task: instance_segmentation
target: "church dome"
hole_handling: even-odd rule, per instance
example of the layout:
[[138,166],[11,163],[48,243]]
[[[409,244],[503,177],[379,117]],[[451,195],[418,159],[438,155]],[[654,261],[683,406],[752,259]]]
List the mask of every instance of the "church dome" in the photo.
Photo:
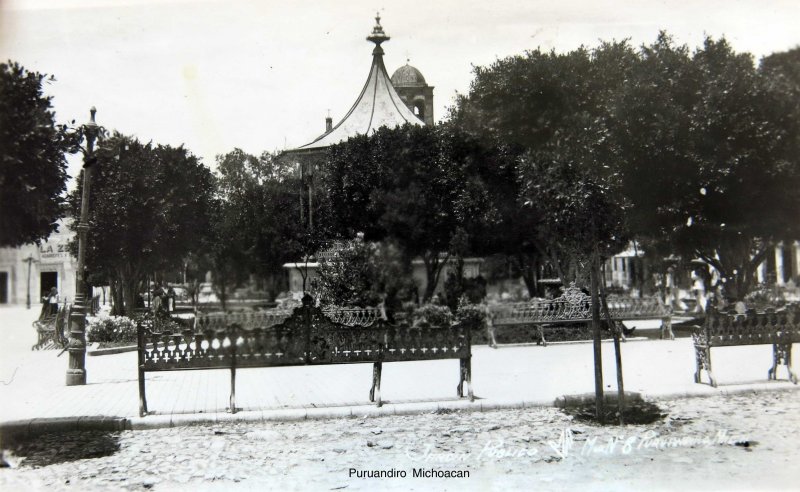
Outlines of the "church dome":
[[426,85],[425,79],[419,70],[408,64],[406,64],[395,71],[391,77],[391,82],[394,87],[422,87]]

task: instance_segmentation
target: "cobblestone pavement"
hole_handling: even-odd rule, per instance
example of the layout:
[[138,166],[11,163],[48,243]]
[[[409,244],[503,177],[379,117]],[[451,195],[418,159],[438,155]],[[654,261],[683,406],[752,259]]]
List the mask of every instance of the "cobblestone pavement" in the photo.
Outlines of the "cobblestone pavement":
[[[15,455],[4,454],[13,467],[0,470],[0,490],[346,490],[596,490],[683,489],[687,490],[796,489],[800,480],[797,445],[800,437],[800,391],[788,391],[737,396],[719,396],[658,402],[667,417],[658,424],[605,428],[579,422],[553,408],[292,422],[185,427],[111,434],[73,434],[42,437],[14,448]],[[468,472],[469,478],[414,477],[414,469]],[[405,471],[405,477],[357,478],[357,474],[376,470],[399,475]]]

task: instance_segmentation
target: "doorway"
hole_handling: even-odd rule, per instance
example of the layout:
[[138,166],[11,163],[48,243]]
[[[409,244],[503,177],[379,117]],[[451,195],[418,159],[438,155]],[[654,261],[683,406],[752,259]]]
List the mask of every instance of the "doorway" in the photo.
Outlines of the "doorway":
[[58,272],[40,272],[40,299],[46,297],[49,293],[52,287],[58,289]]
[[9,302],[8,295],[9,291],[8,286],[8,272],[2,271],[0,274],[0,304],[6,304]]

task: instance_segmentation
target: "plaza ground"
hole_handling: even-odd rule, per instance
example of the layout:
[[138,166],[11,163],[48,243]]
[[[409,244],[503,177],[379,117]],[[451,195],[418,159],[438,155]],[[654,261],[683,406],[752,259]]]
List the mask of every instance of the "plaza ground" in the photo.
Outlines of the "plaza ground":
[[[290,422],[233,423],[113,433],[78,433],[44,436],[16,450],[17,468],[0,470],[0,490],[174,490],[211,491],[242,490],[654,490],[796,490],[800,474],[796,466],[800,433],[800,392],[786,391],[742,395],[689,398],[658,402],[667,417],[652,425],[603,428],[578,422],[553,408],[444,413]],[[414,469],[469,472],[466,478],[413,478]],[[405,478],[357,478],[351,470],[404,471]],[[109,455],[89,458],[90,453]]]
[[[473,403],[456,397],[459,370],[457,360],[388,363],[384,365],[381,391],[385,406],[378,408],[367,401],[372,372],[371,364],[287,367],[239,370],[237,374],[237,406],[243,410],[233,415],[227,412],[230,378],[227,370],[214,370],[147,373],[147,404],[153,415],[138,417],[137,357],[135,352],[86,358],[87,385],[65,387],[68,353],[57,356],[59,351],[30,351],[37,338],[30,324],[36,315],[36,308],[13,307],[0,310],[0,323],[4,342],[0,347],[0,425],[61,419],[71,422],[83,417],[112,417],[124,419],[129,428],[149,428],[195,422],[290,419],[341,416],[380,415],[449,409],[482,410],[550,405],[561,395],[593,392],[594,383],[591,343],[492,347],[473,346],[472,381],[476,399]],[[647,398],[668,398],[687,395],[711,395],[751,390],[796,388],[786,380],[767,381],[766,376],[772,361],[771,345],[714,349],[712,357],[719,388],[694,383],[695,360],[691,338],[631,341],[622,345],[626,390],[643,393]],[[612,343],[603,343],[604,377],[607,390],[616,390]],[[638,322],[640,333],[649,322]],[[779,377],[786,378],[785,369],[780,368]]]
[[[648,426],[601,428],[578,423],[551,406],[559,396],[593,391],[592,344],[588,343],[473,348],[474,402],[455,398],[458,370],[457,360],[384,364],[382,390],[385,405],[381,409],[367,403],[372,365],[248,369],[237,373],[237,414],[226,413],[230,376],[223,370],[148,374],[148,404],[154,414],[139,418],[135,352],[86,358],[87,386],[64,386],[68,355],[52,351],[30,351],[37,338],[31,324],[38,310],[13,307],[0,309],[0,327],[5,341],[0,348],[0,427],[19,426],[41,433],[49,427],[62,433],[39,435],[6,457],[16,468],[0,470],[0,486],[3,490],[86,489],[226,490],[230,488],[288,490],[370,489],[423,490],[594,489],[685,488],[692,490],[787,488],[798,480],[796,471],[800,394],[788,380],[766,381],[773,354],[770,345],[716,349],[711,353],[719,388],[693,383],[694,355],[691,339],[661,340],[632,340],[622,346],[626,390],[639,392],[665,409],[667,420]],[[414,468],[470,470],[470,478],[412,478]],[[110,419],[130,431],[97,433],[62,431]],[[379,479],[350,477],[350,470],[405,470],[409,478]],[[612,343],[603,343],[606,390],[615,391]],[[608,440],[614,436],[642,446],[625,454],[621,444],[606,452]],[[661,436],[681,438],[676,446],[660,447],[650,430]],[[637,324],[640,332],[658,327],[655,321]],[[568,435],[573,445],[565,451],[559,440]],[[587,441],[600,451],[583,453]]]

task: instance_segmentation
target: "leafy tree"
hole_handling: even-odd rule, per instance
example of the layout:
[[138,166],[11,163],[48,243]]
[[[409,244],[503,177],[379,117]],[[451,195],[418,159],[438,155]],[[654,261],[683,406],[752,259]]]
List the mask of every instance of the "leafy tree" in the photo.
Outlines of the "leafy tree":
[[425,301],[432,297],[443,267],[449,259],[451,239],[458,228],[468,231],[477,230],[478,224],[490,217],[493,211],[485,184],[476,170],[484,161],[481,147],[472,139],[452,126],[422,127],[408,125],[395,129],[382,128],[372,135],[354,138],[331,148],[325,166],[325,187],[333,217],[332,226],[343,235],[364,231],[368,240],[378,240],[389,237],[395,240],[409,257],[420,257],[425,264],[427,283],[423,297]]
[[[740,301],[752,287],[757,267],[777,241],[799,237],[800,171],[797,160],[799,128],[797,94],[791,88],[790,56],[767,59],[762,72],[757,71],[749,53],[735,53],[725,40],[706,39],[704,46],[692,53],[684,46],[675,46],[669,37],[663,33],[654,44],[642,48],[639,63],[624,86],[616,106],[613,131],[621,156],[624,194],[632,201],[630,223],[635,233],[670,245],[675,252],[687,257],[699,257],[715,268],[722,279],[724,296]],[[785,76],[779,78],[777,74],[781,69]]]
[[[103,276],[120,289],[124,304],[115,305],[119,311],[131,309],[147,275],[160,270],[182,268],[185,256],[199,248],[202,237],[209,228],[209,215],[214,183],[211,173],[200,161],[185,149],[159,145],[145,144],[134,138],[116,133],[111,137],[101,142],[95,153],[97,160],[92,177],[89,210],[90,231],[88,235],[87,264],[94,274]],[[83,184],[79,178],[77,188],[69,197],[69,206],[74,217],[78,215]]]
[[[605,44],[592,51],[582,48],[562,55],[554,52],[529,51],[522,55],[499,60],[487,68],[476,68],[469,94],[459,99],[452,113],[457,123],[491,144],[505,149],[516,157],[517,192],[502,208],[508,224],[527,222],[527,227],[516,234],[509,234],[519,246],[503,245],[501,251],[515,254],[533,264],[545,256],[556,266],[563,282],[582,281],[579,275],[588,271],[593,302],[593,321],[597,418],[602,418],[602,399],[603,389],[600,347],[599,298],[599,270],[602,259],[619,251],[625,243],[625,200],[618,191],[618,154],[609,132],[610,104],[637,58],[626,42]],[[622,395],[621,359],[618,355],[618,389]],[[618,339],[615,331],[615,347],[619,355]]]
[[210,227],[208,233],[202,237],[203,252],[206,257],[206,263],[213,273],[213,288],[221,304],[223,310],[227,309],[227,303],[233,289],[241,284],[247,278],[249,259],[247,252],[247,243],[246,232],[241,226],[243,222],[235,203],[214,199],[214,206],[210,215]]
[[291,161],[283,156],[274,156],[266,152],[257,157],[237,149],[217,158],[219,203],[220,213],[216,215],[215,223],[220,227],[219,238],[228,238],[216,262],[217,267],[225,269],[224,275],[235,285],[251,273],[268,282],[272,297],[276,295],[286,279],[283,265],[287,262],[296,262],[303,257],[308,258],[320,245],[326,233],[324,196],[315,199],[315,231],[308,231],[300,219],[299,194],[301,190],[300,182],[291,166]]
[[230,292],[244,281],[257,263],[253,250],[261,219],[259,201],[261,193],[261,183],[260,178],[263,174],[263,163],[255,156],[248,154],[237,148],[226,154],[217,156],[217,194],[211,219],[210,233],[205,239],[205,248],[211,268],[214,274],[214,289],[225,310]]
[[[611,168],[613,152],[605,124],[608,101],[636,58],[627,43],[606,43],[592,52],[583,48],[564,54],[536,50],[497,61],[490,66],[474,68],[475,76],[468,94],[460,96],[451,111],[451,116],[456,124],[480,138],[485,145],[497,148],[505,165],[494,168],[501,173],[495,181],[493,197],[499,214],[493,233],[486,235],[494,240],[485,250],[510,256],[521,273],[532,296],[538,295],[537,279],[545,264],[553,265],[565,284],[575,279],[576,272],[574,252],[566,250],[554,234],[549,220],[551,206],[538,196],[532,196],[524,183],[536,181],[536,173],[549,167],[551,162],[578,162],[588,170]],[[567,194],[573,190],[562,187]]]
[[43,95],[42,84],[54,81],[54,77],[27,70],[13,61],[0,64],[0,192],[0,246],[15,247],[25,243],[39,242],[57,229],[57,220],[63,216],[63,194],[66,189],[66,167],[65,152],[74,150],[75,140],[64,125],[56,125],[51,103],[52,97]]

